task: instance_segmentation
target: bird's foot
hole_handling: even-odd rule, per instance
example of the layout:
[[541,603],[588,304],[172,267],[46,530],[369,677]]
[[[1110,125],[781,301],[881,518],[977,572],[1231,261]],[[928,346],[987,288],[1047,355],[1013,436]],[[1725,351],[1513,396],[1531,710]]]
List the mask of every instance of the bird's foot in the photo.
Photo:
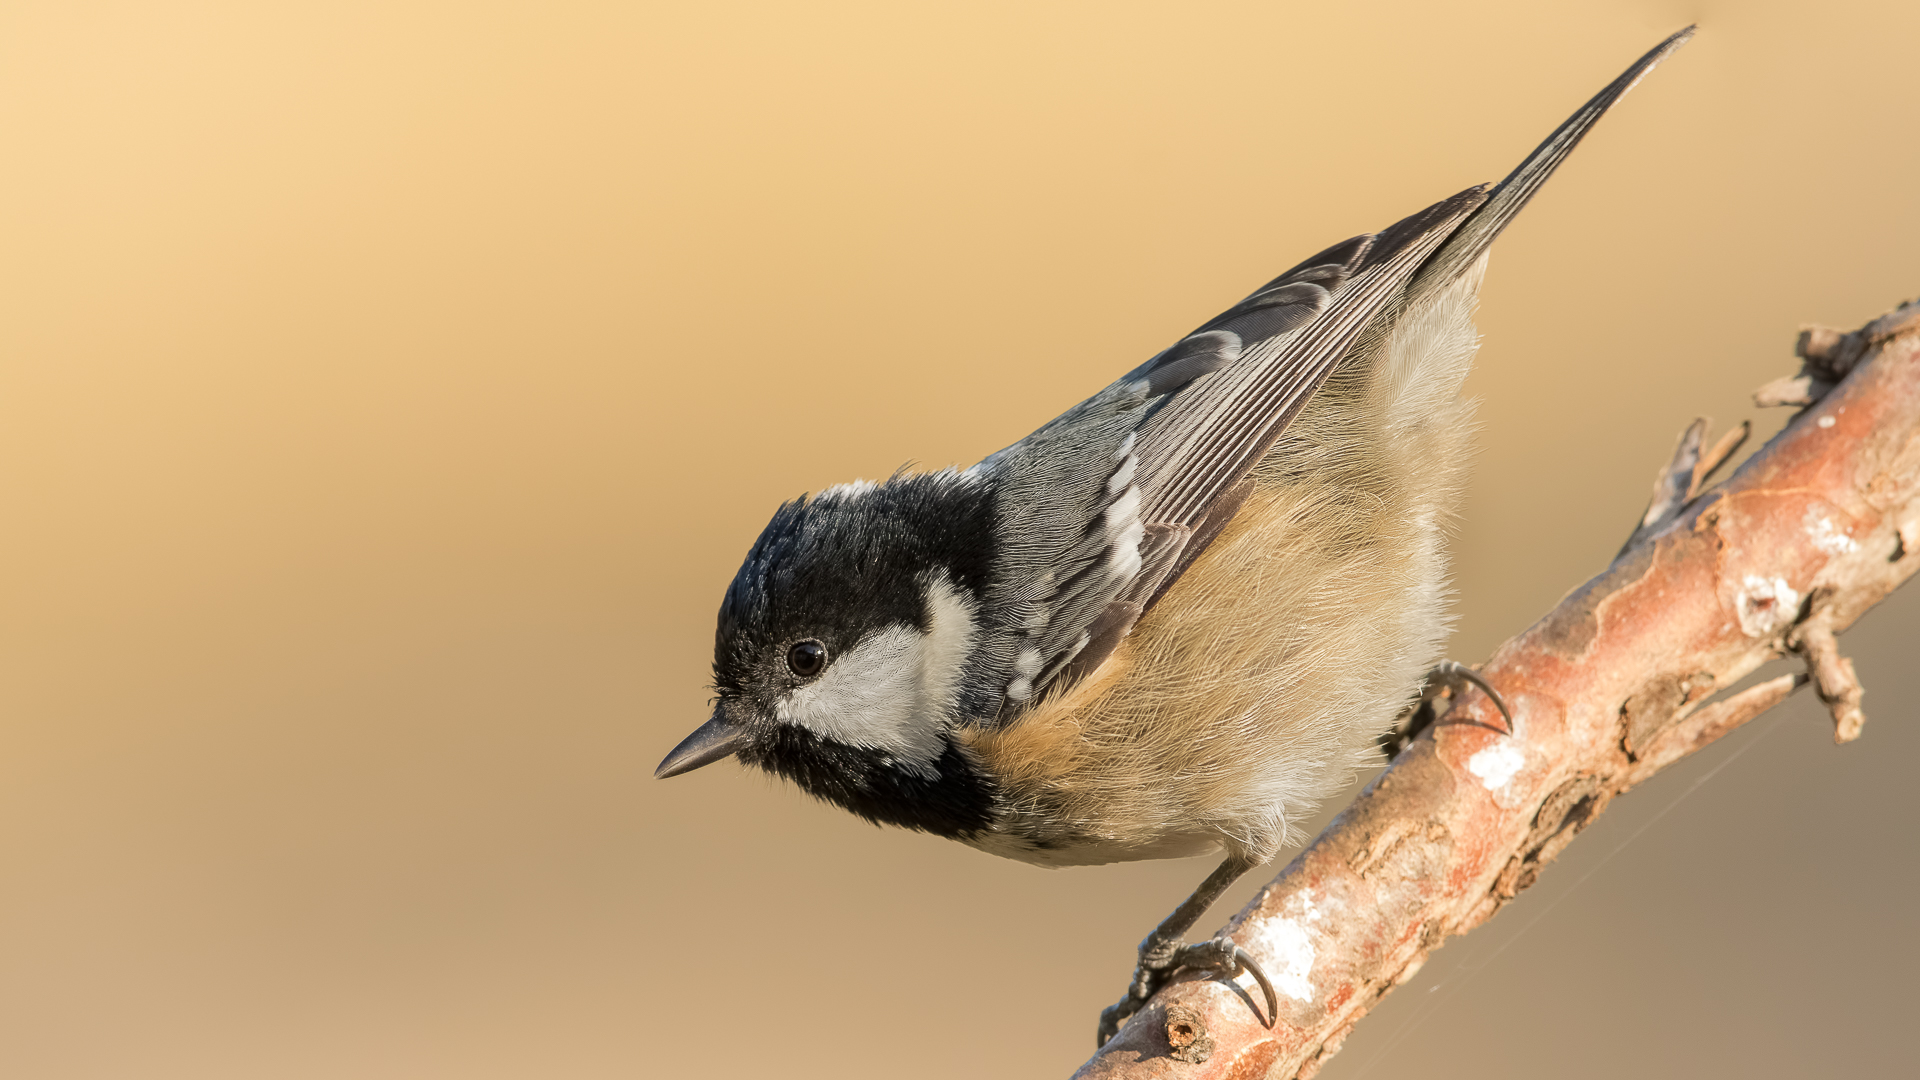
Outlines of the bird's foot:
[[1270,981],[1251,955],[1224,935],[1196,944],[1174,943],[1160,947],[1150,940],[1142,945],[1138,964],[1126,995],[1118,1002],[1101,1012],[1096,1045],[1103,1046],[1117,1033],[1124,1022],[1144,1005],[1181,968],[1209,971],[1232,978],[1244,972],[1252,975],[1264,994],[1267,1011],[1262,1023],[1270,1027],[1277,1011],[1277,997]]
[[1470,686],[1476,687],[1488,695],[1506,722],[1506,734],[1511,735],[1516,731],[1511,711],[1500,694],[1477,671],[1451,660],[1439,662],[1426,676],[1420,697],[1380,740],[1381,747],[1389,759],[1395,757],[1437,718],[1440,711],[1434,703],[1443,695],[1456,698]]

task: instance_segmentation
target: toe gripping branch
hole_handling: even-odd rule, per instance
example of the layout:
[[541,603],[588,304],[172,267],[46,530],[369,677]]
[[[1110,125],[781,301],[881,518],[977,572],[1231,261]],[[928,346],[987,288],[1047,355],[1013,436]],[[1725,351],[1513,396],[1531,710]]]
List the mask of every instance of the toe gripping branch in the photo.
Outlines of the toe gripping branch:
[[1489,682],[1473,669],[1454,661],[1448,660],[1439,663],[1428,673],[1419,698],[1379,740],[1380,747],[1389,759],[1394,758],[1423,731],[1434,723],[1440,713],[1434,703],[1444,694],[1456,697],[1470,685],[1486,693],[1505,721],[1507,736],[1515,733],[1514,720],[1509,706]]
[[1224,934],[1197,944],[1176,943],[1170,946],[1157,946],[1151,937],[1142,944],[1140,958],[1127,993],[1119,1002],[1101,1011],[1096,1046],[1103,1046],[1117,1034],[1122,1023],[1136,1012],[1182,968],[1209,971],[1232,980],[1244,972],[1252,976],[1261,989],[1265,1000],[1265,1012],[1261,1019],[1264,1026],[1271,1028],[1277,1014],[1277,996],[1271,982],[1252,955]]

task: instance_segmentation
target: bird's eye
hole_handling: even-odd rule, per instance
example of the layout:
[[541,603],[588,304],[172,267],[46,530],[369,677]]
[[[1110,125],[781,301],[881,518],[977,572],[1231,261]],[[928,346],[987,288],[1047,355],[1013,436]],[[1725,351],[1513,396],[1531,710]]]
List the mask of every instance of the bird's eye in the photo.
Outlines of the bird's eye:
[[820,673],[826,664],[828,650],[817,640],[808,640],[797,643],[790,647],[787,654],[787,663],[793,674],[802,678],[810,678]]

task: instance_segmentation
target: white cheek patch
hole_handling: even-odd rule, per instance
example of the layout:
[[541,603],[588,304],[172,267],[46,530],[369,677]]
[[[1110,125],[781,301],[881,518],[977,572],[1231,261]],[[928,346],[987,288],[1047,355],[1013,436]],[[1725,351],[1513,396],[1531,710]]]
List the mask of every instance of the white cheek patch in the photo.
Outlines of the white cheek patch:
[[807,728],[817,734],[848,745],[898,753],[910,748],[901,742],[918,703],[921,633],[911,625],[893,625],[866,634],[851,651],[831,659],[827,670],[813,682],[792,691],[775,706],[778,719]]
[[932,764],[944,749],[943,736],[956,701],[959,681],[975,640],[974,607],[944,576],[931,579],[923,588],[923,600],[930,627],[925,633],[913,625],[897,624],[870,631],[852,649],[830,660],[827,671],[812,683],[796,689],[775,704],[777,718],[848,746],[883,751],[905,770],[931,779],[935,774]]
[[943,575],[929,579],[923,589],[923,598],[931,629],[921,638],[921,698],[927,709],[926,721],[937,721],[942,729],[958,703],[961,676],[971,656],[975,639],[974,604]]

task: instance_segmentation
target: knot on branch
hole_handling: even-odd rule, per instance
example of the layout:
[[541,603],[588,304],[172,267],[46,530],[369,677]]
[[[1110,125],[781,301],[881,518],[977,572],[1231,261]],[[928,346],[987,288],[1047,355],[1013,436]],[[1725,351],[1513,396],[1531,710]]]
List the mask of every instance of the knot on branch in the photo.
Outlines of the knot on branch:
[[1595,774],[1583,773],[1564,783],[1546,798],[1535,815],[1532,829],[1519,852],[1513,856],[1495,880],[1492,892],[1503,901],[1515,897],[1535,882],[1542,867],[1553,860],[1609,803],[1614,793],[1612,787]]
[[1166,1009],[1165,1032],[1170,1048],[1170,1056],[1179,1061],[1196,1064],[1205,1062],[1213,1055],[1215,1040],[1209,1035],[1202,1011],[1186,1004],[1173,1004]]
[[1681,676],[1666,676],[1653,679],[1641,692],[1627,698],[1621,707],[1622,736],[1620,745],[1630,761],[1643,760],[1649,745],[1685,714],[1684,710],[1712,694],[1717,688],[1717,680],[1711,671],[1697,671]]

